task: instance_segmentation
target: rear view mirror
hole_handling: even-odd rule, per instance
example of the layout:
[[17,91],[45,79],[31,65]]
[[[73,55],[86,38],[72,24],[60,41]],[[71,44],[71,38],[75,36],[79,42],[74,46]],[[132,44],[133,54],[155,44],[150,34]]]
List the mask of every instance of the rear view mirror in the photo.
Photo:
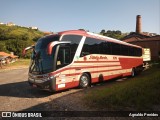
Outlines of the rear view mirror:
[[27,51],[31,49],[34,49],[35,46],[33,45],[28,47],[27,47],[23,50],[22,55],[25,56]]
[[47,48],[47,52],[50,56],[52,52],[52,48],[58,45],[63,44],[70,44],[72,42],[68,41],[53,41],[55,42],[51,42],[48,46]]

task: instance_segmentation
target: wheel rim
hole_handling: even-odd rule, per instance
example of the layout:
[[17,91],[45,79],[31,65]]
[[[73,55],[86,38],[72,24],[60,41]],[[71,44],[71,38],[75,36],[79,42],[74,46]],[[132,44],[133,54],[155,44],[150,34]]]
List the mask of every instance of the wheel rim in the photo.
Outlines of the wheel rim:
[[82,87],[87,87],[88,85],[88,78],[86,76],[82,76],[81,79],[81,83],[80,83]]

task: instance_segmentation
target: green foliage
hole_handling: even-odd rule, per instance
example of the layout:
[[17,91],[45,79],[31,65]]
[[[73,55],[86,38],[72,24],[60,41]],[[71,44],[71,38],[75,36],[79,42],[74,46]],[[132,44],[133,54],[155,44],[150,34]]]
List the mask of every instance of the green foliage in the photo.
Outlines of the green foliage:
[[17,40],[13,39],[11,40],[7,40],[5,43],[7,44],[5,45],[7,50],[10,51],[14,52],[15,54],[21,57],[22,57],[22,50],[27,47],[33,44],[34,43],[29,41]]
[[17,59],[19,60],[13,63],[8,65],[8,67],[13,67],[24,66],[28,67],[30,63],[30,59]]
[[140,75],[134,78],[131,78],[127,81],[125,81],[121,83],[113,84],[112,86],[103,88],[99,90],[91,91],[91,93],[86,95],[85,97],[85,101],[87,105],[101,109],[105,109],[105,108],[113,110],[122,110],[120,109],[127,110],[154,110],[154,106],[158,105],[159,107],[160,95],[159,97],[160,93],[159,87],[160,83],[160,75],[159,68],[155,67],[145,71]]
[[117,39],[120,39],[124,37],[124,36],[121,31],[118,30],[114,31],[115,30],[111,31],[112,30],[105,31],[104,29],[102,30],[101,30],[100,34],[106,36]]
[[0,42],[0,51],[7,51],[6,48],[5,42]]
[[[40,32],[42,31],[37,30],[33,30],[29,28],[17,26],[12,26],[0,25],[0,51],[10,52],[14,52],[14,54],[19,56],[22,57],[22,54],[21,54],[24,48],[29,46],[35,43],[40,37],[44,36],[44,33]],[[27,54],[27,57],[31,55]]]

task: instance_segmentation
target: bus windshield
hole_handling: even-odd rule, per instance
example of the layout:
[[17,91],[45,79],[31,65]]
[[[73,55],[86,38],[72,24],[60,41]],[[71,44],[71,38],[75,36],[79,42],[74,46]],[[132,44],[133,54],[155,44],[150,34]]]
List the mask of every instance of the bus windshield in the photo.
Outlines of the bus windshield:
[[[61,68],[71,63],[72,62],[74,57],[77,50],[77,48],[79,44],[82,37],[83,36],[77,35],[63,35],[63,36],[60,42],[59,38],[60,40],[60,35],[56,35],[52,36],[47,36],[39,39],[36,44],[34,49],[33,50],[31,57],[31,64],[29,70],[30,73],[35,74],[45,74]],[[60,44],[53,47],[52,50],[51,54],[48,54],[47,51],[48,45],[53,42],[56,42],[54,41],[59,41]],[[71,42],[68,44],[63,44],[66,42]]]
[[53,54],[49,55],[47,53],[47,47],[50,42],[55,41],[59,41],[59,37],[58,35],[56,36],[47,36],[39,39],[36,44],[31,56],[31,62],[29,70],[30,73],[37,74],[43,74],[48,73],[53,71],[54,67],[54,56],[56,49],[57,48],[53,48],[52,53]]

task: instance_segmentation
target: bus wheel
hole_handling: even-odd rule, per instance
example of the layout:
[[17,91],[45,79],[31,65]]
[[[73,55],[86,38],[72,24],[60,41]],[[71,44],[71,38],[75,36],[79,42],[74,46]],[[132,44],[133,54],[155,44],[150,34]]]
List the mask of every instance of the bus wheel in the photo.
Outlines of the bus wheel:
[[80,78],[79,88],[80,87],[81,88],[85,88],[89,86],[90,82],[90,78],[88,74],[85,73],[84,72]]
[[136,69],[132,68],[131,77],[135,77],[135,70]]

